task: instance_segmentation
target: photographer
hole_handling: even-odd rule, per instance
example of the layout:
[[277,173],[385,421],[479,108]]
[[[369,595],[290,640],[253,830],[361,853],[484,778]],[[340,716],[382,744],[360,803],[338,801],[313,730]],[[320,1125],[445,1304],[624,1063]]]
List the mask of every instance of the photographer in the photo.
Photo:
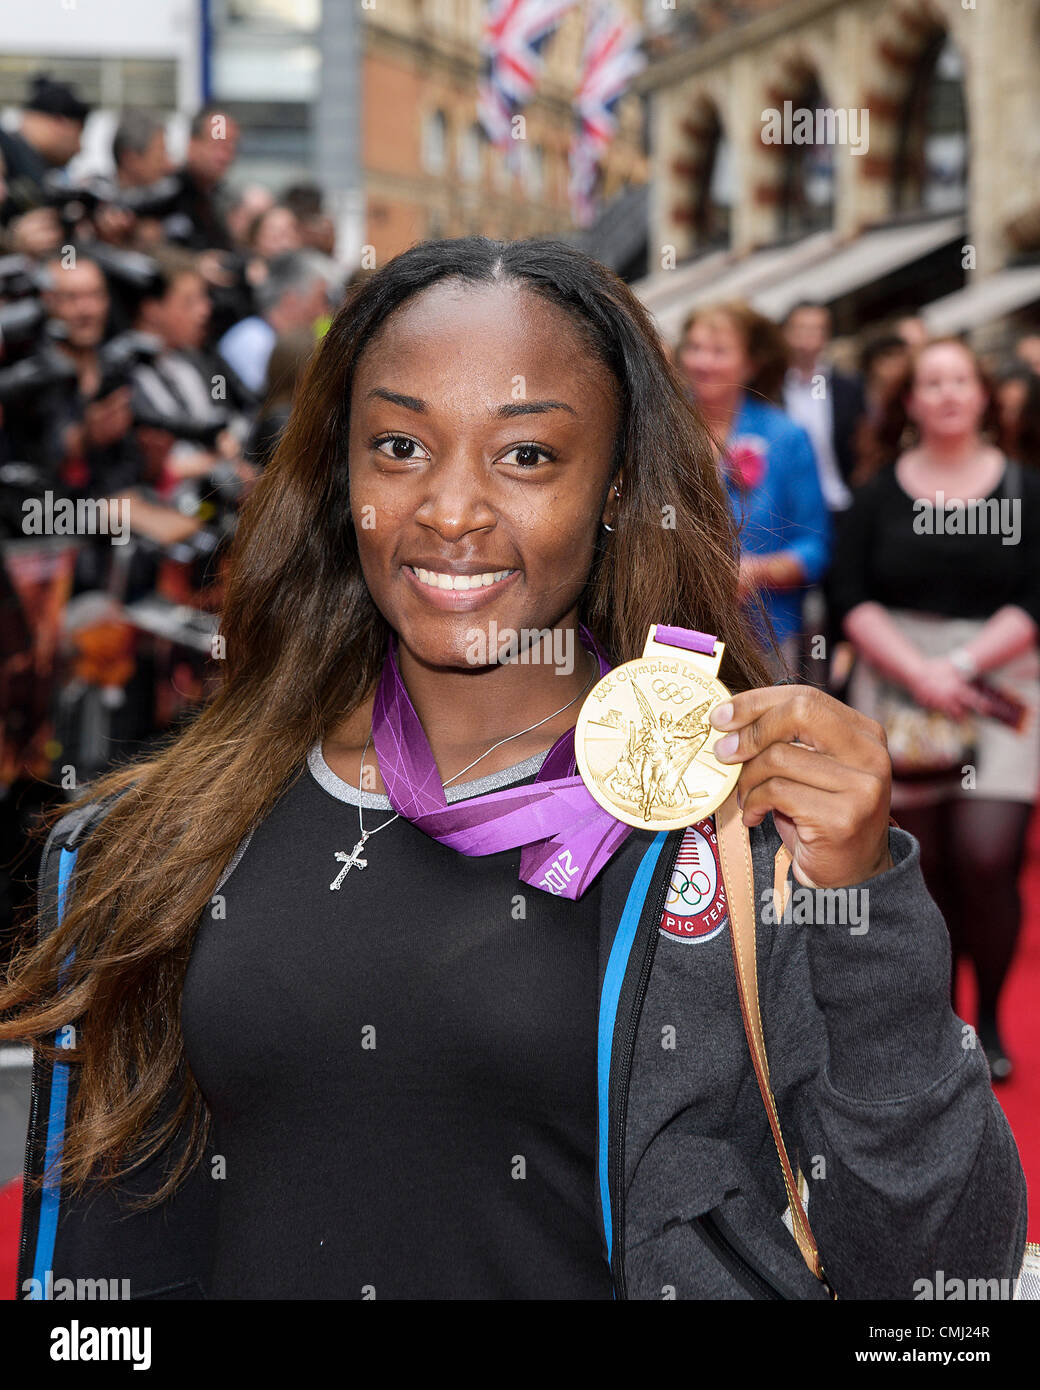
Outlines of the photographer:
[[14,217],[39,204],[47,170],[64,168],[80,150],[83,128],[89,109],[69,85],[52,81],[46,74],[39,74],[30,81],[30,93],[24,104],[19,128],[15,131],[0,129],[0,149],[6,171],[7,197],[0,211],[0,221],[9,224]]
[[122,113],[112,141],[112,150],[116,181],[122,189],[151,186],[168,175],[172,168],[167,150],[164,124],[158,117],[147,111],[131,108]]
[[164,122],[150,112],[138,109],[128,109],[122,113],[112,139],[115,202],[101,204],[93,218],[99,238],[116,245],[152,248],[164,240],[163,222],[157,212],[166,211],[157,195],[157,207],[138,212],[134,195],[159,194],[164,180],[169,183],[171,203],[176,194],[176,184],[169,178],[172,166],[167,152]]
[[[230,230],[226,215],[234,206],[222,183],[236,157],[238,138],[238,124],[219,107],[210,105],[201,109],[192,120],[185,162],[173,177],[177,187],[174,197],[162,208],[164,240],[202,254],[197,265],[209,288],[212,306],[210,333],[213,342],[237,322],[255,313],[252,282],[247,273],[249,259]],[[241,208],[232,220],[241,232],[244,215]],[[245,206],[258,206],[251,195]]]
[[108,288],[98,263],[79,253],[71,265],[55,258],[44,265],[47,285],[42,298],[49,316],[48,341],[37,356],[60,358],[76,372],[71,382],[57,378],[18,410],[18,440],[22,456],[35,465],[67,495],[125,498],[129,503],[130,529],[166,546],[195,532],[198,522],[142,497],[136,488],[146,482],[144,457],[134,429],[129,382],[120,380],[105,357],[105,342],[110,303]]
[[45,73],[31,79],[29,95],[23,107],[20,125],[16,131],[0,130],[0,160],[5,170],[6,194],[0,208],[0,221],[7,229],[10,250],[41,258],[60,245],[60,224],[55,211],[46,204],[44,189],[48,171],[64,168],[80,150],[83,127],[90,109],[69,85],[52,81]]
[[187,218],[193,228],[180,240],[193,250],[231,250],[231,240],[218,206],[221,184],[235,159],[238,139],[238,124],[218,107],[208,106],[201,109],[192,120],[185,162],[179,175],[183,187],[175,209]]
[[163,348],[155,360],[138,365],[132,374],[135,410],[138,420],[152,420],[153,428],[140,431],[161,461],[157,482],[161,493],[174,490],[182,480],[205,478],[213,473],[233,475],[243,486],[252,483],[256,473],[242,461],[241,446],[249,432],[257,402],[225,364],[203,350],[211,309],[207,288],[193,255],[177,247],[157,251],[155,285],[140,301],[136,327],[156,338]]
[[106,281],[98,263],[79,254],[72,265],[56,258],[45,263],[43,302],[49,317],[47,342],[41,349],[42,354],[57,354],[76,370],[71,388],[62,383],[43,391],[26,409],[22,419],[26,434],[26,454],[44,466],[49,476],[75,492],[94,496],[131,486],[139,480],[142,459],[133,438],[129,388],[124,386],[103,395],[100,350],[106,335],[110,304]]
[[281,202],[295,214],[300,230],[303,246],[328,257],[335,257],[335,223],[325,209],[322,190],[316,183],[303,182],[290,186],[283,195]]

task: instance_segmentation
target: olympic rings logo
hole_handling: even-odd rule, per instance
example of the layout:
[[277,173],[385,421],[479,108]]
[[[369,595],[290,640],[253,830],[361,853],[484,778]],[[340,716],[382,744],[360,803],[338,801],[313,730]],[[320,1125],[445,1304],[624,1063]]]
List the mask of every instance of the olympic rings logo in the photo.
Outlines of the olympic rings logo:
[[690,687],[679,687],[674,681],[666,683],[660,678],[656,678],[652,685],[653,692],[661,699],[681,703],[690,699],[694,693]]
[[710,895],[710,878],[702,871],[698,870],[688,877],[677,868],[671,886],[673,891],[690,909],[697,910]]

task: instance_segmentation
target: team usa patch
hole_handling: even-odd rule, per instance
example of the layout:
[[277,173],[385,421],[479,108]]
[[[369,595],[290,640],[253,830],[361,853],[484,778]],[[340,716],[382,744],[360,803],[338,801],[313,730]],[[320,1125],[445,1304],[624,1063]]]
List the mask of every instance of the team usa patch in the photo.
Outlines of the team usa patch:
[[710,817],[686,828],[672,876],[660,926],[660,933],[686,943],[704,943],[718,935],[724,928],[727,918],[725,891],[719,861],[714,819]]

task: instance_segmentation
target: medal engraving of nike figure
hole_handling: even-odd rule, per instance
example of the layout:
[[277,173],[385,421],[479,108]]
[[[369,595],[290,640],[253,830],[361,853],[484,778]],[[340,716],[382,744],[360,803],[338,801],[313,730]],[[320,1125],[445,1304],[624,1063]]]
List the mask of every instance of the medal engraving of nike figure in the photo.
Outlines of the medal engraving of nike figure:
[[641,708],[641,724],[633,739],[635,758],[627,748],[608,776],[616,790],[627,773],[635,771],[638,795],[632,798],[638,800],[644,821],[650,820],[653,808],[675,806],[680,799],[687,801],[706,795],[703,790],[691,791],[682,780],[691,763],[712,730],[705,717],[712,701],[705,701],[676,720],[668,710],[656,716],[645,694],[635,680],[631,687]]

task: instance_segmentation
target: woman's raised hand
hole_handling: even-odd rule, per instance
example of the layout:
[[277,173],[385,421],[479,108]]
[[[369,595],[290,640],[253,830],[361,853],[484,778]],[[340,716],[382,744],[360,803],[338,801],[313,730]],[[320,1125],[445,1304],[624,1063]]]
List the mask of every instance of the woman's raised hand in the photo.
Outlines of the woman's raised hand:
[[882,726],[812,686],[783,685],[756,689],[734,695],[731,704],[719,706],[709,717],[714,727],[733,732],[716,744],[713,753],[722,763],[744,763],[737,789],[746,827],[758,825],[769,812],[792,857],[794,877],[802,885],[825,888],[856,885],[892,867],[888,844],[891,766]]

